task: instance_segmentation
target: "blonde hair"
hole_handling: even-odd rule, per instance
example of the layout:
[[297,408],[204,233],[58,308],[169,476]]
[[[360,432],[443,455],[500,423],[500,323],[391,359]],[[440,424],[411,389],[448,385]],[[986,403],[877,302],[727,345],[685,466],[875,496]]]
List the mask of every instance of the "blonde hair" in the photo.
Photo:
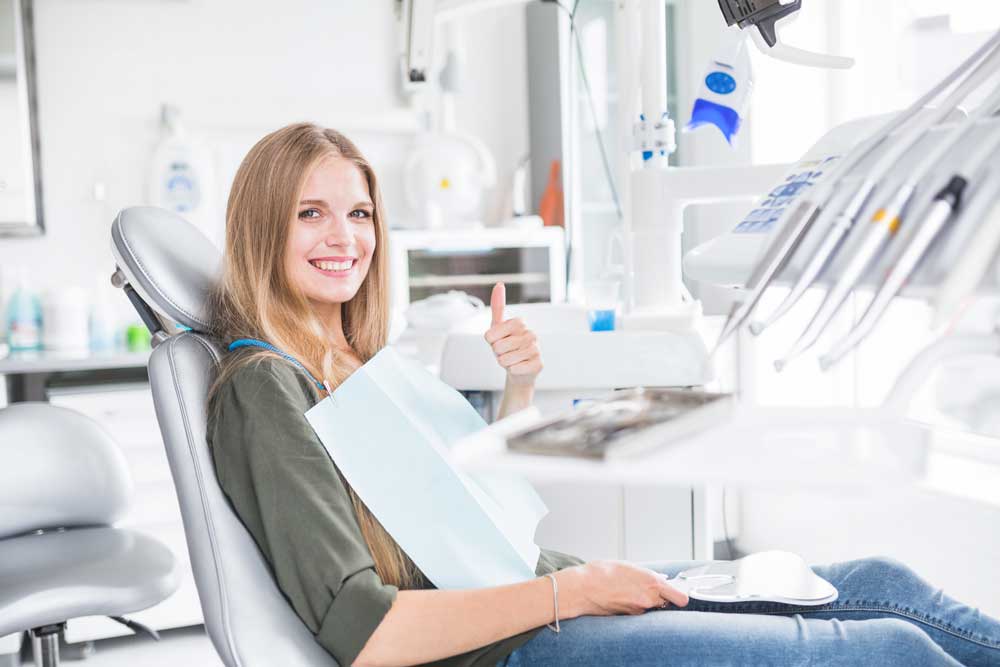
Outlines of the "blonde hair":
[[[387,343],[389,320],[388,235],[382,215],[382,202],[375,173],[356,146],[339,132],[303,122],[279,129],[260,140],[247,154],[236,173],[227,203],[223,279],[210,297],[213,334],[225,343],[240,338],[254,338],[267,342],[297,359],[314,377],[328,380],[335,388],[353,369],[332,344],[324,326],[304,295],[289,281],[284,260],[289,233],[307,177],[319,162],[331,156],[351,160],[364,175],[374,207],[375,248],[367,276],[354,297],[341,306],[342,330],[355,355],[367,362]],[[416,567],[344,480],[363,536],[373,556],[377,573],[384,582],[402,588],[419,587],[423,581]],[[279,355],[260,349],[226,356],[209,394],[210,406],[217,391],[240,367]]]

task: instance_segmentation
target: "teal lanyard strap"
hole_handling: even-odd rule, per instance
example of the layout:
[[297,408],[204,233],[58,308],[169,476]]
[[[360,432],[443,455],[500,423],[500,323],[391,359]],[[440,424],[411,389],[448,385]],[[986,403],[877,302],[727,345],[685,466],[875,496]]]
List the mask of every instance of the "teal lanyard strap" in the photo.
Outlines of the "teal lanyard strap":
[[239,339],[232,342],[228,347],[229,352],[240,348],[247,347],[258,347],[276,353],[292,363],[299,367],[320,390],[330,391],[324,383],[320,382],[306,369],[304,365],[295,358],[270,344],[256,339]]

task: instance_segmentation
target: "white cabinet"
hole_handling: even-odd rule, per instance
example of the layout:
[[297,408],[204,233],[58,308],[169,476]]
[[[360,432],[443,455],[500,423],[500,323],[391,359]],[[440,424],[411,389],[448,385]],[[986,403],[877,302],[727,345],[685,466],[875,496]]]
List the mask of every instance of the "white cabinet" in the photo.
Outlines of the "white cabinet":
[[[189,559],[178,502],[156,418],[149,385],[145,383],[117,384],[48,388],[47,397],[51,404],[77,411],[97,421],[118,443],[127,461],[134,484],[134,493],[129,514],[118,525],[143,532],[165,544],[177,559],[180,587],[172,596],[152,608],[127,616],[157,630],[199,624],[203,620]],[[66,636],[68,643],[130,634],[130,630],[104,617],[89,617],[72,620],[68,623]]]

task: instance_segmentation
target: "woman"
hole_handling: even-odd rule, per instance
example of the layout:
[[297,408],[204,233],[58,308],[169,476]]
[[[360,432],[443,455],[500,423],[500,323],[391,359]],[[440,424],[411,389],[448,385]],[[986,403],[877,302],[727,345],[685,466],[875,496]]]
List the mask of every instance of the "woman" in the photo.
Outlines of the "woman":
[[[213,300],[215,332],[222,340],[257,339],[273,347],[243,347],[230,354],[211,393],[208,434],[220,483],[273,569],[278,585],[317,640],[343,665],[597,665],[844,664],[977,665],[1000,664],[1000,624],[944,596],[897,562],[873,559],[814,568],[840,591],[838,602],[813,609],[766,603],[716,605],[689,600],[666,580],[693,563],[675,563],[649,568],[623,562],[589,562],[543,549],[534,581],[487,589],[440,591],[431,586],[345,482],[303,416],[321,396],[320,379],[336,386],[386,344],[388,324],[387,233],[375,174],[353,144],[335,131],[300,123],[275,131],[252,148],[236,174],[228,204],[224,279]],[[494,322],[485,337],[508,374],[500,416],[529,405],[542,360],[533,334],[518,320],[503,321],[501,294],[494,292]],[[555,621],[554,592],[558,586],[559,635],[542,627]]]

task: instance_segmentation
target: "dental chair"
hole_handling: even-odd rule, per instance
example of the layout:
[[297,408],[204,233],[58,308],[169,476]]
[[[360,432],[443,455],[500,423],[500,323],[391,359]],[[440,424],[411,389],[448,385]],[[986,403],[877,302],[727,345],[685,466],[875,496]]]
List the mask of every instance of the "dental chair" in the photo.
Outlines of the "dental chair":
[[124,456],[112,439],[91,419],[73,411],[43,403],[16,403],[0,410],[0,637],[29,630],[37,642],[34,659],[39,667],[53,667],[59,664],[59,640],[68,620],[86,616],[109,616],[133,629],[148,629],[122,616],[156,605],[174,592],[179,584],[173,554],[160,542],[137,531],[112,526],[126,514],[133,487]]
[[226,666],[336,667],[336,662],[315,640],[276,585],[268,564],[230,505],[218,483],[206,438],[208,390],[215,378],[226,345],[203,333],[209,331],[205,299],[221,273],[221,255],[205,236],[179,216],[150,206],[123,209],[112,223],[112,250],[117,266],[111,282],[123,290],[152,334],[153,348],[147,367],[156,411],[180,505],[191,562],[207,630],[216,651]]

